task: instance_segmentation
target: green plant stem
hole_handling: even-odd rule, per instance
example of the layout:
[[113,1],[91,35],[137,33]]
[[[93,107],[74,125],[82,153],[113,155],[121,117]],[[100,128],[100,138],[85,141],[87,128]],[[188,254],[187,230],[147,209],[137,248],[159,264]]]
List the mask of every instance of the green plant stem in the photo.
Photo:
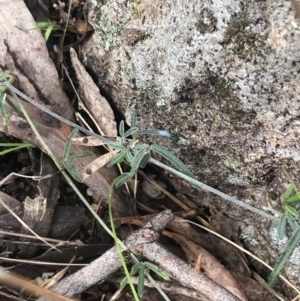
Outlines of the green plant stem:
[[[182,173],[156,160],[152,158],[150,158],[149,163],[152,163],[172,173],[173,174],[178,176],[187,181],[193,185],[197,186],[197,187],[211,192],[245,209],[253,212],[259,215],[269,219],[272,220],[277,220],[279,219],[263,211],[249,205],[228,195],[213,188],[201,182]],[[282,213],[278,212],[278,216],[282,215],[280,214]]]
[[139,301],[139,297],[138,296],[133,283],[131,279],[131,276],[129,272],[125,261],[122,252],[118,237],[117,238],[116,230],[114,225],[114,221],[113,217],[111,200],[112,200],[113,189],[115,184],[115,180],[114,180],[111,185],[108,199],[108,204],[110,221],[112,232],[115,243],[116,248],[121,262],[126,276],[132,292],[135,300],[138,301]]
[[[12,152],[23,148],[34,147],[34,145],[30,143],[26,143],[28,142],[24,143],[19,143],[18,146],[13,147],[2,151],[0,152],[0,156],[2,156],[10,152]],[[1,143],[0,146],[2,146]],[[5,144],[4,142],[3,144]],[[9,146],[8,144],[7,146]]]

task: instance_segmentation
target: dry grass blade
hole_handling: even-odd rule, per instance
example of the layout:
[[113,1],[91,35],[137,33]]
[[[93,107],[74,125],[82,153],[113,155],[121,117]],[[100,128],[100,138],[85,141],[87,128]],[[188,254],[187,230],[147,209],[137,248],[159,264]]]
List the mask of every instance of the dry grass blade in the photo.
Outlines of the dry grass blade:
[[59,301],[69,301],[74,300],[60,295],[59,295],[51,291],[45,289],[39,286],[34,284],[28,280],[25,279],[11,273],[0,271],[0,283],[9,287],[17,288],[19,290],[24,290],[29,293],[32,294],[36,295],[43,296],[52,300]]
[[[44,287],[46,289],[50,288],[56,284],[57,282],[61,280],[69,269],[70,266],[67,266],[57,273],[42,285],[42,287]],[[73,257],[72,261],[73,261],[75,257]]]

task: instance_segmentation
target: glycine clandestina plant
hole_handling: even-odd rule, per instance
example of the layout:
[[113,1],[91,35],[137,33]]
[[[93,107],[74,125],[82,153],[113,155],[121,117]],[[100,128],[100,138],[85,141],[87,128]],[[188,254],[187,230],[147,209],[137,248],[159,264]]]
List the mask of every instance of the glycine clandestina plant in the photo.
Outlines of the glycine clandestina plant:
[[[137,115],[135,110],[131,117],[131,128],[125,132],[124,127],[124,121],[120,121],[119,132],[120,137],[118,137],[117,142],[107,144],[108,147],[119,152],[108,162],[107,167],[110,167],[118,163],[125,161],[129,164],[131,168],[129,172],[124,173],[115,180],[115,185],[117,188],[133,178],[139,168],[144,168],[148,162],[151,156],[151,152],[156,153],[168,160],[177,170],[193,178],[195,177],[185,164],[166,148],[155,144],[150,145],[148,144],[139,142],[138,137],[140,135],[155,135],[164,136],[170,138],[175,138],[178,136],[165,130],[158,130],[154,129],[148,130],[139,130],[136,126]],[[130,135],[133,139],[129,139]]]

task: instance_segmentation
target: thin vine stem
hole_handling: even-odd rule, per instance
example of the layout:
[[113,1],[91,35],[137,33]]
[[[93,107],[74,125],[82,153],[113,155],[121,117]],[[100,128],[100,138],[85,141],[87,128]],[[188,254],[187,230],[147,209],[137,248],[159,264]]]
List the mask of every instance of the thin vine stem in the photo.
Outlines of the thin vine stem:
[[[178,176],[199,188],[206,190],[215,194],[223,198],[224,199],[229,201],[236,205],[237,205],[245,209],[253,212],[259,215],[269,219],[272,220],[277,220],[277,217],[271,215],[261,210],[251,206],[218,190],[211,187],[201,182],[182,173],[166,165],[155,159],[151,158],[150,157],[149,163],[155,164],[156,165],[172,173],[173,174]],[[280,211],[277,215],[281,215]]]
[[126,276],[135,300],[139,301],[139,298],[136,291],[133,283],[131,279],[131,276],[129,272],[125,261],[124,258],[116,231],[114,223],[112,208],[112,203],[111,205],[112,200],[113,188],[114,190],[115,183],[115,179],[110,186],[110,188],[108,200],[108,205],[109,215],[111,227],[112,232],[115,243],[116,249],[123,267]]

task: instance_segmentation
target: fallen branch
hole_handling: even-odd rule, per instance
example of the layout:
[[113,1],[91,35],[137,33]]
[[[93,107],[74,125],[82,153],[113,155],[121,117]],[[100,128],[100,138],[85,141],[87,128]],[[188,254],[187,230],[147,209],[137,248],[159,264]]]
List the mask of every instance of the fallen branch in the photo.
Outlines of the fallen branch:
[[[162,247],[157,241],[159,237],[159,233],[169,222],[173,220],[173,214],[167,209],[156,216],[147,223],[144,227],[130,235],[125,241],[126,245],[131,252],[138,257],[144,257],[151,261],[156,263],[159,267],[170,275],[173,279],[179,281],[183,286],[197,291],[209,301],[238,301],[238,298],[222,287],[210,280],[203,274],[197,273],[188,265]],[[80,293],[99,282],[104,280],[116,271],[122,266],[115,247],[113,247],[99,258],[94,261],[90,264],[77,272],[64,279],[52,288],[54,291],[65,296],[72,297]],[[37,301],[46,301],[46,298],[42,297]]]

